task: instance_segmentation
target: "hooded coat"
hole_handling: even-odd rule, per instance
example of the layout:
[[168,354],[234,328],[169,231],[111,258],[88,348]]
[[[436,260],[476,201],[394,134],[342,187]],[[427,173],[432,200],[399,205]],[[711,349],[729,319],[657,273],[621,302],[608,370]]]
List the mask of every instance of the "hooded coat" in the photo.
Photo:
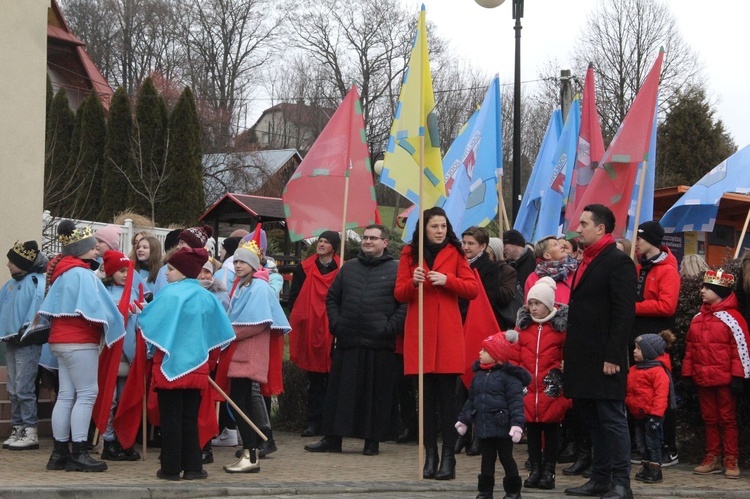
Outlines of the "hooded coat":
[[509,432],[512,426],[522,427],[525,423],[523,398],[526,391],[526,387],[531,381],[531,374],[525,369],[510,363],[496,364],[486,370],[481,368],[478,360],[473,367],[475,373],[466,403],[458,417],[459,421],[467,425],[474,424],[474,435],[480,439],[493,438],[510,438]]
[[538,323],[532,320],[527,305],[519,310],[516,330],[520,333],[515,351],[516,357],[513,361],[530,372],[532,380],[528,387],[528,392],[524,398],[525,419],[527,423],[560,423],[572,404],[571,400],[563,396],[562,383],[562,353],[566,335],[568,312],[568,306],[560,304],[554,317],[545,323]]

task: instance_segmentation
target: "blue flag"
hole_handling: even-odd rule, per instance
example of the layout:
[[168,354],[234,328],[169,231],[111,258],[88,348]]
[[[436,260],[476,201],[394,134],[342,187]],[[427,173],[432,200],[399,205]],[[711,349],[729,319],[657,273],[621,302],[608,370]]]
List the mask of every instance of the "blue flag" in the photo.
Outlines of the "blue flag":
[[554,165],[553,161],[554,155],[562,130],[562,116],[561,111],[558,107],[552,114],[547,129],[528,182],[514,226],[515,229],[522,233],[526,240],[531,241],[534,234],[534,229],[536,225],[541,203],[541,199],[548,187],[548,182]]
[[[443,202],[438,204],[445,210],[455,232],[460,235],[469,226],[485,226],[496,216],[498,205],[498,170],[502,176],[502,133],[500,89],[499,79],[496,75],[491,82],[480,109],[475,112],[461,130],[443,159],[444,179],[447,197]],[[410,241],[419,216],[419,206],[415,206],[407,220],[402,239],[406,242]]]
[[533,236],[529,241],[537,241],[544,237],[551,235],[557,236],[562,234],[562,224],[563,220],[562,211],[565,205],[570,188],[573,170],[575,163],[581,119],[580,110],[580,99],[575,99],[570,107],[568,116],[559,139],[552,159],[553,169],[547,180],[547,187],[542,196],[539,212],[539,216]]
[[715,167],[683,195],[665,214],[659,221],[667,233],[696,231],[701,232],[709,232],[713,231],[719,204],[723,195],[728,192],[750,195],[750,146],[746,146]]
[[657,104],[657,109],[654,114],[654,119],[648,152],[647,161],[639,163],[635,186],[634,187],[630,207],[628,211],[628,225],[625,238],[632,239],[634,229],[636,210],[640,185],[641,172],[645,163],[647,167],[639,219],[638,224],[653,220],[654,189],[657,135],[657,125],[658,103]]

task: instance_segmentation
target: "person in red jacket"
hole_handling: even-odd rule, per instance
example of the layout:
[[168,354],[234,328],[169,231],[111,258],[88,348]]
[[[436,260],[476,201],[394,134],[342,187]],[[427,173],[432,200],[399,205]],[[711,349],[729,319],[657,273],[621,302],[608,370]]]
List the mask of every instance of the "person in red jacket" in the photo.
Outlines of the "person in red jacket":
[[544,276],[550,276],[556,283],[555,294],[555,302],[565,304],[569,302],[572,279],[579,262],[567,252],[566,246],[560,243],[556,236],[547,236],[535,243],[534,252],[536,259],[536,268],[526,279],[524,287],[524,296],[528,297],[529,290]]
[[674,404],[674,391],[670,371],[669,355],[665,353],[666,348],[674,342],[675,338],[671,331],[666,330],[658,334],[646,334],[636,338],[634,350],[635,365],[631,366],[628,375],[627,384],[626,407],[635,420],[636,440],[642,460],[642,466],[635,479],[647,483],[660,483],[662,479],[662,432],[664,415],[668,407]]
[[[478,296],[479,285],[462,250],[461,244],[442,208],[435,207],[423,211],[424,242],[419,239],[419,226],[415,229],[411,243],[402,249],[394,294],[399,302],[407,304],[404,343],[404,371],[407,376],[419,374],[419,287],[423,286],[423,316],[424,430],[424,441],[426,456],[423,474],[424,478],[446,480],[455,478],[455,461],[454,448],[458,436],[454,427],[458,410],[456,388],[458,376],[465,371],[465,351],[463,327],[457,297],[472,299]],[[441,428],[443,446],[440,467],[437,471],[437,427]],[[418,265],[419,243],[423,243],[424,267]],[[440,412],[440,426],[438,426],[438,408]]]
[[701,413],[705,425],[706,443],[706,452],[700,465],[694,469],[694,473],[703,475],[722,472],[722,445],[724,457],[725,478],[738,478],[740,474],[738,463],[738,433],[735,396],[742,392],[743,379],[750,377],[750,360],[748,331],[747,324],[738,309],[738,301],[732,290],[734,285],[734,276],[720,270],[705,272],[701,294],[703,303],[700,310],[691,323],[687,334],[685,356],[682,366],[682,375],[688,384],[694,384],[698,390]]
[[529,290],[526,305],[519,311],[516,329],[519,334],[516,362],[532,374],[532,381],[524,398],[527,443],[531,472],[524,484],[525,488],[555,489],[555,467],[558,455],[558,434],[559,426],[572,403],[570,399],[564,398],[562,390],[562,350],[566,334],[568,309],[567,305],[555,303],[556,282],[549,276],[544,276]]
[[[657,221],[648,221],[641,224],[638,229],[636,241],[637,264],[636,268],[638,275],[637,290],[636,315],[631,336],[631,347],[633,347],[633,341],[637,336],[650,333],[656,334],[674,326],[674,319],[677,309],[681,283],[677,260],[668,248],[662,245],[664,230]],[[664,416],[663,427],[664,435],[663,468],[679,463],[676,445],[676,419],[674,410],[669,406]],[[671,352],[667,348],[667,356]]]

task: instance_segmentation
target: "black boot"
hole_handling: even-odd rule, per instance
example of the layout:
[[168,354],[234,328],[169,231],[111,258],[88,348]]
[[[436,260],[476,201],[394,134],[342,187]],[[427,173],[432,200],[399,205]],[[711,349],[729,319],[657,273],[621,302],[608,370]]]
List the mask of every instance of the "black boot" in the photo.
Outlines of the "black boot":
[[101,457],[103,460],[120,461],[127,461],[128,459],[123,449],[119,446],[117,441],[115,440],[108,441],[104,439],[103,448],[101,453]]
[[70,457],[69,442],[61,442],[54,439],[54,448],[46,466],[46,470],[64,470]]
[[524,481],[523,486],[526,488],[539,488],[539,481],[541,477],[541,462],[535,461],[530,463],[530,473],[527,479]]
[[67,471],[101,472],[107,470],[107,464],[103,461],[99,461],[92,458],[88,453],[87,446],[87,441],[82,442],[72,442],[72,447],[70,457],[65,467],[66,472]]
[[472,440],[469,448],[467,448],[466,453],[469,456],[476,456],[481,454],[481,443],[480,439],[474,436]]
[[494,476],[480,474],[478,477],[478,489],[479,493],[476,497],[476,499],[493,499],[493,493],[495,481]]
[[471,437],[468,432],[463,435],[459,435],[454,448],[454,454],[460,454],[463,449],[469,449],[471,441],[470,442]]
[[504,495],[503,499],[521,499],[521,494],[520,494],[522,483],[521,476],[506,477],[503,478],[503,487],[506,494]]
[[663,476],[660,463],[646,463],[646,474],[642,482],[651,484],[656,483],[661,483],[663,480]]
[[578,443],[575,438],[570,437],[564,449],[559,454],[557,462],[563,464],[572,463],[576,461],[578,453]]
[[456,461],[452,446],[450,448],[443,446],[441,460],[439,469],[435,475],[435,480],[449,480],[455,478],[455,471]]
[[437,447],[425,447],[425,462],[423,470],[423,478],[427,479],[431,479],[435,478],[436,473],[438,466],[438,454]]
[[266,436],[268,440],[260,443],[258,449],[258,454],[260,458],[264,458],[268,455],[278,450],[273,437],[273,433],[271,428],[266,429],[262,429],[262,431]]
[[545,462],[542,468],[542,473],[538,483],[538,489],[550,490],[555,488],[555,469],[556,463]]
[[563,469],[563,474],[567,476],[580,475],[590,466],[592,458],[591,457],[591,447],[589,443],[588,445],[582,445],[578,447],[578,453],[576,461],[570,466]]

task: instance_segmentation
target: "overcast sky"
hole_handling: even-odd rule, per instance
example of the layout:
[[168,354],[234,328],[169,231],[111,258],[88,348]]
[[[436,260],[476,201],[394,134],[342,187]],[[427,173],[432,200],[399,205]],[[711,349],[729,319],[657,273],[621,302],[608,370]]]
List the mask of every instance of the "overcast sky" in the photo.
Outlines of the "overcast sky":
[[[666,0],[675,17],[682,36],[695,52],[703,66],[710,98],[716,105],[716,116],[721,119],[739,147],[750,144],[750,67],[748,63],[750,3],[745,0]],[[514,67],[514,36],[511,0],[494,9],[485,9],[476,4],[474,0],[403,0],[405,5],[416,10],[423,2],[427,10],[427,19],[437,26],[438,34],[450,41],[454,51],[492,74],[500,73],[501,83],[512,83]],[[597,0],[525,0],[521,47],[522,81],[536,79],[548,60],[557,59],[562,66],[557,70],[571,68],[573,46],[585,22],[587,13],[595,8]]]

